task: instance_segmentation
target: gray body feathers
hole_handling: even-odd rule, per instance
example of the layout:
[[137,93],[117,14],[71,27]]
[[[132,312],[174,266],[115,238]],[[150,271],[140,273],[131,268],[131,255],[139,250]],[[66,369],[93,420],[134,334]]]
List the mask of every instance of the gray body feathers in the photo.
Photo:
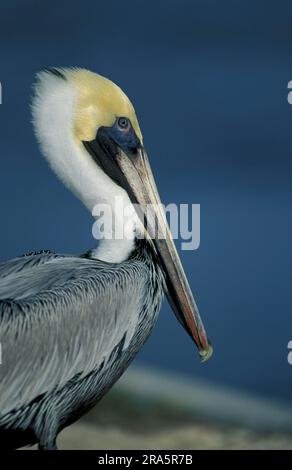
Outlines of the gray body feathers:
[[26,256],[0,264],[0,338],[2,349],[2,363],[0,367],[0,438],[0,442],[5,442],[12,447],[38,442],[41,448],[54,448],[57,433],[76,419],[99,400],[120,376],[148,337],[155,322],[162,301],[164,286],[163,274],[152,250],[145,241],[140,241],[129,259],[119,264],[111,264],[90,258],[56,255],[48,252]]

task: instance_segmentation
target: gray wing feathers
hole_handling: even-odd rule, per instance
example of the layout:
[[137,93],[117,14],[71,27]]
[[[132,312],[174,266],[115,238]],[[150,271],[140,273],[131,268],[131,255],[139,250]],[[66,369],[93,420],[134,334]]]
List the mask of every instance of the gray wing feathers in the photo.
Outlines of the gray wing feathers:
[[[50,277],[50,270],[47,265],[54,260],[62,259],[65,257],[51,253],[40,253],[16,258],[4,263],[0,263],[0,300],[5,299],[19,299],[23,297],[27,297],[36,293],[42,289],[50,279],[54,281],[54,272]],[[49,284],[47,288],[51,288]]]
[[[124,348],[126,348],[135,332],[144,294],[146,273],[143,264],[137,261],[126,267],[117,269],[114,265],[80,258],[53,256],[36,265],[34,262],[19,270],[16,260],[14,276],[12,270],[6,269],[6,275],[0,279],[0,313],[0,338],[2,349],[2,363],[0,367],[0,416],[29,402],[56,387],[61,387],[77,374],[84,376],[96,369],[118,344],[125,338]],[[25,277],[22,270],[26,270]]]
[[41,265],[52,259],[58,258],[64,256],[49,252],[40,252],[38,253],[34,253],[15,258],[4,262],[0,262],[0,279],[9,275],[17,273],[28,269],[33,266]]

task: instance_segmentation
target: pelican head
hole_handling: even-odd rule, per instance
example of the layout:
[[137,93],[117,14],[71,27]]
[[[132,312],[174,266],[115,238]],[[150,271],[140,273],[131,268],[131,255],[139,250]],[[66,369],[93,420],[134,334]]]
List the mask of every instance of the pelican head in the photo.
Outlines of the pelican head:
[[[99,75],[83,69],[50,69],[39,73],[33,107],[33,118],[37,137],[41,145],[43,152],[53,169],[65,184],[82,200],[89,210],[93,211],[95,205],[102,201],[112,205],[114,196],[120,195],[126,203],[132,204],[135,209],[132,220],[134,233],[142,225],[147,237],[153,245],[165,274],[168,299],[177,317],[196,344],[203,361],[211,356],[212,348],[207,338],[203,324],[171,235],[161,204],[144,146],[141,132],[133,105],[121,89],[111,81]],[[155,225],[149,218],[148,206],[154,207]],[[108,261],[121,261],[128,251],[113,259],[98,255]],[[120,244],[119,253],[123,251]],[[161,237],[157,233],[166,235]]]

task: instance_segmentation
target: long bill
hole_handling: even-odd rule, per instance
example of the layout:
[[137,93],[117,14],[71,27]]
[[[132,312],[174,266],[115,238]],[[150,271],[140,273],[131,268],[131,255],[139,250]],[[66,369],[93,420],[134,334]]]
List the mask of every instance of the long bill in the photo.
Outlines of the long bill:
[[152,239],[164,270],[168,289],[167,296],[170,303],[177,317],[196,344],[203,362],[212,356],[212,347],[208,340],[199,312],[178,254],[164,213],[158,192],[150,166],[148,158],[144,148],[140,148],[135,154],[130,156],[120,149],[115,157],[116,162],[131,192],[131,199],[137,203],[138,210],[136,209],[140,218],[144,224],[149,237]]

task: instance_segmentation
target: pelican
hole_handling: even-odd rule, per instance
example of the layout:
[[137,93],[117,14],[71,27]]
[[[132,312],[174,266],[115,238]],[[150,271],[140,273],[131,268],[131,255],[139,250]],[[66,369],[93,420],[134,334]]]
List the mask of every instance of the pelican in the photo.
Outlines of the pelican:
[[[32,253],[0,263],[0,335],[2,358],[0,369],[0,443],[3,448],[15,448],[37,444],[39,449],[57,449],[56,439],[60,431],[75,421],[98,402],[121,376],[147,339],[155,323],[165,292],[177,317],[196,345],[202,360],[209,359],[212,350],[162,210],[160,200],[143,143],[142,135],[133,106],[121,89],[108,79],[87,70],[72,68],[51,68],[38,73],[32,109],[34,129],[42,152],[54,172],[69,189],[79,198],[91,213],[102,203],[114,210],[115,225],[113,230],[123,229],[125,221],[115,206],[115,198],[119,196],[123,206],[132,208],[127,213],[127,234],[122,237],[103,237],[95,248],[79,256],[59,254],[48,251]],[[147,205],[153,205],[156,219],[165,236],[157,236],[146,210]]]

